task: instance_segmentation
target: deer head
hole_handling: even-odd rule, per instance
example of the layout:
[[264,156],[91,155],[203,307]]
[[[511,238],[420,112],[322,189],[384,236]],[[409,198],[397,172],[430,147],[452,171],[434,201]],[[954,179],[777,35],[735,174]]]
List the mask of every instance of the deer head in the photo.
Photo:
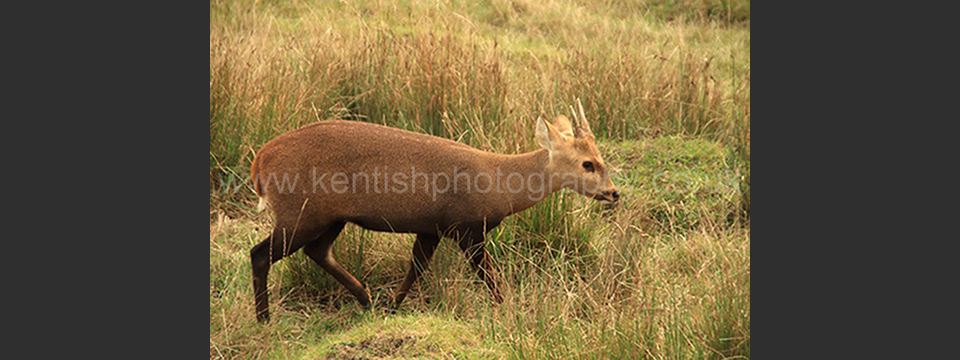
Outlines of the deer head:
[[538,144],[549,151],[550,159],[547,168],[551,175],[561,178],[565,187],[602,202],[611,203],[619,200],[619,191],[610,178],[608,169],[595,145],[595,139],[584,113],[582,105],[578,98],[577,102],[579,113],[571,106],[571,111],[576,122],[574,125],[567,117],[560,115],[553,119],[552,123],[547,122],[541,118],[537,119],[536,138]]

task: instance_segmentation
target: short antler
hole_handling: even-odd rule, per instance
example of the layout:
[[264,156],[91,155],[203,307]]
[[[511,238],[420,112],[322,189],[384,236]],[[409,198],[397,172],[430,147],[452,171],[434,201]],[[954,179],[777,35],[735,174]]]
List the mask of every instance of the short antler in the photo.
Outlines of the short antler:
[[578,116],[576,111],[572,105],[569,105],[572,116],[573,124],[573,130],[574,136],[578,138],[582,137],[582,133],[580,124],[580,117]]
[[585,115],[584,109],[581,102],[579,98],[577,98],[577,102],[580,113],[581,119],[581,125],[583,129],[584,130],[588,133],[592,133],[592,131],[586,118]]
[[586,134],[592,134],[592,132],[585,116],[585,113],[581,102],[579,98],[577,98],[577,103],[579,110],[579,117],[576,110],[570,104],[570,109],[573,116],[574,122],[575,120],[574,133],[575,137],[582,137]]

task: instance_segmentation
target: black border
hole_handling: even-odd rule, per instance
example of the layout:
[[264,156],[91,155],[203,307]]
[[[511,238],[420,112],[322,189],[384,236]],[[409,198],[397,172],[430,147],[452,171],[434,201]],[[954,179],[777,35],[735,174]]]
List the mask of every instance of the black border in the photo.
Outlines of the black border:
[[74,2],[61,4],[17,4],[4,11],[5,51],[6,122],[4,159],[8,210],[14,214],[8,223],[3,250],[7,281],[4,285],[4,326],[14,334],[5,343],[36,358],[118,355],[122,357],[172,359],[203,356],[208,352],[209,270],[208,214],[209,132],[208,127],[209,51],[209,3]]
[[945,292],[955,280],[935,277],[950,270],[928,271],[936,264],[949,264],[951,259],[936,259],[952,253],[925,245],[928,240],[944,241],[957,235],[931,235],[933,226],[949,226],[953,217],[920,202],[934,200],[949,208],[943,192],[956,187],[951,177],[932,169],[952,168],[953,158],[926,164],[928,158],[940,155],[952,132],[941,126],[943,117],[957,118],[953,109],[933,110],[953,104],[930,80],[953,88],[953,79],[944,75],[955,66],[952,41],[941,36],[953,33],[946,9],[920,5],[757,2],[752,9],[752,90],[751,353],[759,358],[926,358],[950,344],[931,323],[942,321],[954,298]]
[[[7,9],[8,27],[23,30],[9,33],[7,50],[11,114],[7,120],[29,128],[6,127],[6,193],[14,215],[4,247],[8,282],[4,292],[17,346],[42,355],[115,354],[130,357],[178,358],[208,353],[209,266],[208,223],[209,83],[209,6],[204,3],[81,2]],[[816,358],[850,354],[859,358],[900,353],[914,356],[942,345],[922,321],[939,320],[952,308],[938,292],[950,288],[949,282],[927,288],[920,281],[933,274],[919,272],[949,252],[918,246],[914,239],[952,240],[930,234],[931,211],[908,197],[940,197],[951,181],[909,171],[935,142],[951,133],[929,134],[930,128],[903,119],[951,116],[929,111],[930,103],[928,85],[914,79],[943,79],[941,70],[955,67],[944,53],[951,40],[928,37],[950,33],[949,11],[907,6],[883,9],[881,4],[757,3],[751,10],[752,68],[752,141],[751,352],[761,358]],[[891,200],[893,186],[912,192]]]

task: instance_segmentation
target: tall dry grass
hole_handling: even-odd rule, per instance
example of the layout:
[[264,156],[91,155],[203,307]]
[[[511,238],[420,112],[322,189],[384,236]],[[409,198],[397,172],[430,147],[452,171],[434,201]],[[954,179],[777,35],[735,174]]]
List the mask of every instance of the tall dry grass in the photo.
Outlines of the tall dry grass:
[[[435,8],[396,19],[398,13],[417,11],[425,3],[413,2],[406,9],[377,2],[360,2],[355,5],[332,2],[264,3],[257,5],[245,2],[211,2],[210,64],[211,188],[223,192],[227,177],[244,177],[256,150],[273,136],[308,123],[334,118],[375,122],[451,138],[491,151],[514,152],[533,150],[532,124],[536,117],[569,113],[567,106],[577,98],[583,99],[595,131],[601,138],[630,139],[653,131],[705,136],[733,145],[746,143],[749,131],[749,36],[715,25],[664,25],[636,19],[617,21],[563,1],[515,2],[510,11],[524,10],[501,27],[487,22],[484,7],[442,2]],[[558,24],[551,15],[574,14]]]

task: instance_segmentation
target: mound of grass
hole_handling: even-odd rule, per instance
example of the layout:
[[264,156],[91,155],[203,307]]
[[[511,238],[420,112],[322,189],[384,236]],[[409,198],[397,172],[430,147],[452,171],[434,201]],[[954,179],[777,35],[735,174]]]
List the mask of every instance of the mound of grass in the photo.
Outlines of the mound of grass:
[[444,358],[473,359],[502,358],[505,354],[497,345],[487,341],[478,330],[449,317],[419,313],[399,316],[381,316],[371,315],[368,319],[345,331],[327,336],[321,344],[307,348],[300,357],[312,359],[437,359]]

